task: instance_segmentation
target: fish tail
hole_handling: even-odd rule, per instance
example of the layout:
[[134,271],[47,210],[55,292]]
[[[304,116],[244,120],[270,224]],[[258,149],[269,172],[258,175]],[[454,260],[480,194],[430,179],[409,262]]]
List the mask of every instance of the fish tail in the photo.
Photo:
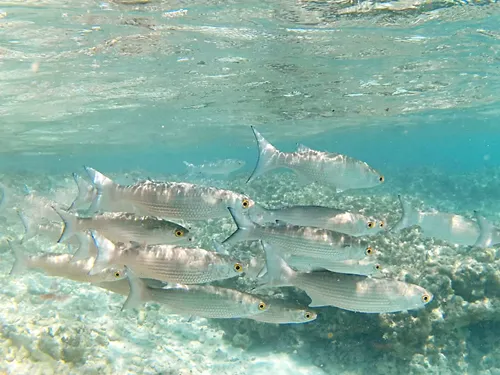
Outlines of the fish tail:
[[149,299],[148,296],[150,293],[147,284],[133,273],[126,265],[125,268],[125,273],[129,284],[130,290],[127,299],[123,305],[121,310],[136,308],[140,306],[143,302]]
[[72,173],[72,176],[77,186],[78,191],[77,196],[72,203],[68,209],[68,211],[76,210],[80,205],[86,201],[86,195],[88,194],[89,188],[89,183],[79,175],[76,173]]
[[5,208],[8,202],[8,194],[6,186],[0,183],[0,191],[1,195],[0,204],[0,211],[3,211]]
[[95,247],[94,241],[89,241],[89,236],[85,233],[80,232],[75,234],[79,241],[79,246],[77,250],[73,255],[70,262],[76,262],[80,260],[87,259],[92,256],[96,256],[97,250],[90,252],[91,247]]
[[15,246],[10,240],[7,240],[9,246],[14,255],[15,259],[13,266],[10,272],[10,275],[20,274],[22,273],[30,267],[28,267],[27,258],[21,249],[21,247],[16,244]]
[[265,253],[266,267],[266,276],[262,278],[264,279],[257,288],[267,287],[271,287],[288,286],[292,285],[290,281],[295,274],[295,273],[284,260],[281,256],[279,256],[273,248],[265,242],[261,240],[261,245]]
[[87,275],[91,276],[96,275],[107,267],[112,263],[115,247],[113,243],[105,237],[95,231],[91,230],[90,232],[94,243],[97,249],[97,254],[92,268]]
[[486,218],[480,215],[478,211],[474,211],[475,218],[476,218],[480,233],[476,242],[473,246],[484,248],[491,246],[493,238],[493,231],[494,227]]
[[33,224],[21,210],[17,210],[17,213],[20,218],[23,225],[25,229],[25,233],[23,237],[20,242],[21,244],[37,235],[37,230],[36,225],[33,225]]
[[90,167],[84,166],[85,169],[93,184],[96,189],[96,194],[92,201],[92,202],[89,208],[89,212],[93,213],[98,211],[100,207],[103,195],[105,194],[107,189],[116,185],[112,180],[98,171]]
[[269,142],[252,126],[251,127],[257,142],[258,148],[259,153],[256,165],[252,173],[245,183],[247,183],[264,174],[272,170],[279,168],[281,165],[279,161],[279,157],[280,151],[276,148]]
[[404,201],[402,197],[398,193],[398,198],[400,202],[402,209],[402,215],[400,219],[390,230],[391,232],[395,232],[412,226],[418,224],[419,218],[419,214],[408,202]]
[[255,223],[250,220],[250,218],[241,212],[230,207],[228,209],[238,229],[233,233],[226,239],[221,243],[232,245],[238,242],[249,240],[259,239],[257,231],[257,227]]
[[52,206],[53,210],[59,215],[63,223],[63,229],[60,237],[57,242],[60,243],[65,241],[71,238],[75,233],[75,226],[77,222],[77,218],[72,214],[68,212],[65,212],[54,206]]

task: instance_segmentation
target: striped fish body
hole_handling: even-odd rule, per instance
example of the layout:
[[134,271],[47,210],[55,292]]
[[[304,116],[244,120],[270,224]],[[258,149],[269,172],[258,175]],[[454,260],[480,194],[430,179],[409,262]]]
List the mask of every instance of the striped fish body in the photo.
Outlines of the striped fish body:
[[294,206],[275,209],[267,209],[257,204],[249,211],[251,219],[255,222],[260,224],[281,221],[291,224],[301,226],[322,228],[354,236],[363,236],[374,235],[385,229],[385,222],[359,214],[333,208],[320,206]]
[[229,256],[198,248],[188,248],[172,245],[142,245],[133,243],[125,244],[121,243],[115,244],[107,243],[109,245],[97,244],[98,253],[92,273],[113,264],[127,265],[138,277],[155,279],[171,283],[190,284],[201,284],[240,276],[243,271],[243,266],[238,262]]
[[331,261],[323,259],[308,257],[293,256],[286,259],[286,260],[289,265],[300,271],[307,272],[321,270],[327,270],[338,273],[342,273],[358,275],[373,276],[378,276],[382,275],[381,266],[374,262],[369,262],[362,260]]
[[459,245],[472,246],[476,243],[480,234],[480,230],[478,224],[472,220],[462,216],[449,213],[435,212],[421,212],[418,223],[422,230],[423,235],[426,237],[431,237],[439,239]]
[[[262,313],[266,310],[261,306],[266,306],[261,299],[256,296],[231,289],[201,285],[200,286],[192,285],[191,286],[162,289],[148,288],[149,300],[163,304],[172,312],[180,315],[195,316],[207,318],[239,318]],[[263,309],[262,312],[259,306]]]
[[90,168],[86,168],[99,192],[98,196],[92,205],[91,210],[110,211],[117,207],[129,208],[123,212],[133,212],[140,215],[147,215],[175,220],[177,219],[189,221],[193,221],[227,217],[228,213],[227,208],[231,207],[238,210],[246,210],[252,207],[254,203],[249,197],[232,191],[188,183],[168,182],[158,182],[146,181],[137,183],[133,185],[119,185],[100,173]]
[[389,279],[378,279],[355,275],[340,274],[324,271],[325,272],[302,273],[296,273],[290,280],[293,285],[305,291],[312,300],[309,306],[333,306],[350,311],[368,313],[388,313],[422,308],[432,300],[432,295],[420,286]]
[[260,322],[276,324],[299,324],[314,321],[317,317],[316,312],[300,307],[296,306],[281,300],[273,299],[268,301],[269,305],[269,309],[256,315],[248,316],[249,319],[255,320]]

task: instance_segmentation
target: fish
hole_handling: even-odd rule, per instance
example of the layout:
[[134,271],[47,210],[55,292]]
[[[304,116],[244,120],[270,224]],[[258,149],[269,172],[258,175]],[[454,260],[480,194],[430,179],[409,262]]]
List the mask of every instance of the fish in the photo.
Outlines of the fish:
[[495,246],[500,244],[500,229],[495,227],[492,223],[483,216],[476,210],[473,212],[480,230],[480,233],[478,237],[474,246],[475,247],[485,248]]
[[302,183],[311,183],[315,182],[321,185],[329,186],[334,188],[339,192],[353,189],[370,188],[381,185],[385,180],[384,176],[365,162],[353,158],[345,155],[314,150],[302,145],[297,145],[297,151],[290,153],[280,151],[269,142],[252,126],[251,128],[254,134],[258,146],[259,154],[256,165],[251,175],[247,180],[248,183],[265,174],[273,170],[280,168],[284,168],[294,171]]
[[326,229],[356,237],[374,235],[379,233],[385,230],[385,222],[360,214],[334,208],[313,205],[307,206],[298,205],[274,209],[268,209],[257,203],[248,211],[250,217],[254,222],[259,224],[270,223],[280,221],[299,226],[314,227]]
[[126,267],[126,274],[129,282],[130,292],[127,299],[124,304],[122,310],[138,307],[143,303],[149,301],[160,303],[165,306],[171,312],[178,315],[195,316],[207,318],[240,318],[248,316],[252,316],[267,311],[270,306],[267,302],[256,296],[236,290],[208,285],[178,285],[180,284],[169,285],[164,288],[151,288]]
[[63,228],[58,241],[60,243],[68,240],[78,233],[85,233],[92,229],[97,231],[108,239],[113,242],[127,242],[131,241],[150,244],[187,244],[193,241],[188,229],[178,224],[163,219],[159,219],[150,216],[144,217],[129,213],[105,213],[90,217],[82,217],[59,209],[54,207],[63,222]]
[[72,173],[72,176],[77,186],[78,190],[77,197],[73,201],[68,210],[72,212],[79,210],[88,209],[93,201],[97,195],[97,190],[92,183],[86,180],[76,173]]
[[309,309],[281,300],[274,298],[276,299],[268,299],[269,309],[259,314],[246,317],[246,318],[265,323],[284,324],[299,324],[311,322],[317,319],[317,313]]
[[310,227],[304,227],[280,223],[263,226],[256,224],[250,220],[248,216],[232,209],[228,208],[238,229],[221,243],[225,245],[232,245],[238,242],[250,240],[263,240],[274,248],[286,257],[292,255],[327,259],[331,261],[358,260],[373,256],[375,252],[373,248],[363,239],[323,229]]
[[20,206],[16,207],[17,210],[22,211],[28,216],[29,216],[32,222],[44,223],[51,222],[56,222],[61,221],[59,217],[52,207],[58,207],[64,209],[66,208],[60,204],[46,197],[38,195],[32,192],[24,196],[20,203]]
[[293,286],[302,290],[312,299],[308,307],[333,306],[345,310],[364,313],[391,313],[412,310],[421,309],[433,300],[433,294],[421,286],[392,279],[380,279],[357,275],[343,274],[326,271],[321,271],[306,273],[293,271],[287,263],[268,246],[263,244],[265,248],[267,269],[266,281],[255,289],[259,289],[265,286]]
[[245,211],[254,205],[254,201],[246,195],[231,191],[205,186],[187,183],[142,181],[133,185],[120,185],[115,183],[107,177],[92,168],[86,167],[87,172],[97,189],[98,193],[91,206],[91,213],[99,210],[108,211],[116,211],[116,206],[120,206],[122,212],[131,212],[142,215],[148,215],[166,219],[192,221],[228,217],[227,207]]
[[189,248],[173,245],[143,245],[135,242],[123,243],[114,243],[92,229],[91,233],[98,251],[94,265],[90,273],[91,275],[113,264],[126,265],[141,278],[151,278],[171,283],[190,284],[199,284],[241,276],[244,270],[244,265],[230,256],[199,248]]
[[409,227],[417,225],[421,228],[423,237],[439,239],[453,244],[471,246],[475,245],[480,235],[480,229],[478,223],[463,216],[450,213],[435,211],[429,211],[425,212],[417,210],[412,207],[398,194],[398,198],[401,204],[403,212],[401,218],[394,227],[390,229],[390,232],[396,232]]
[[[63,225],[59,222],[49,222],[45,223],[33,222],[26,216],[24,212],[17,210],[18,215],[20,218],[25,229],[25,234],[19,243],[23,244],[30,239],[38,235],[42,235],[55,243],[58,242],[63,231]],[[77,233],[66,241],[69,248],[77,248],[73,255],[73,261],[80,260],[96,256],[97,252],[89,232],[82,232]]]
[[245,165],[244,161],[233,159],[226,159],[224,160],[217,160],[213,162],[196,165],[183,160],[183,162],[186,166],[188,170],[188,174],[198,174],[210,176],[216,175],[220,175],[227,176],[232,173],[240,169]]
[[297,270],[302,271],[328,270],[333,272],[368,276],[377,277],[382,275],[382,267],[379,263],[373,262],[368,262],[360,260],[331,261],[319,258],[296,256],[291,256],[286,259],[286,263]]
[[87,259],[74,262],[71,254],[44,253],[39,255],[27,255],[22,251],[21,246],[8,241],[9,246],[15,257],[15,261],[9,275],[20,274],[30,269],[37,269],[42,270],[46,275],[61,277],[80,282],[97,283],[105,281],[113,281],[125,278],[123,267],[114,266],[105,268],[93,275],[88,274],[94,263],[95,258],[92,257]]

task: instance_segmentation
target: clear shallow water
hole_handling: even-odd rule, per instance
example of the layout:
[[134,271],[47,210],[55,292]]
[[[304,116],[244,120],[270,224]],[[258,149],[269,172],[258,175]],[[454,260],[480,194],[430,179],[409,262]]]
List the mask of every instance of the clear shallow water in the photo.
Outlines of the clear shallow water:
[[[245,169],[227,181],[188,178],[193,181],[245,192],[264,204],[321,204],[379,215],[392,225],[402,213],[396,195],[404,194],[416,207],[454,212],[469,217],[478,209],[498,226],[500,139],[498,133],[500,9],[496,3],[395,3],[245,2],[148,2],[144,3],[48,2],[0,2],[0,105],[2,128],[0,163],[2,182],[19,195],[24,183],[41,194],[69,204],[76,192],[70,173],[83,173],[81,165],[89,165],[122,181],[148,177],[180,181],[186,179],[183,160],[197,163],[218,158],[238,158],[246,161]],[[5,212],[2,245],[0,370],[10,374],[41,373],[111,373],[192,374],[273,372],[285,374],[392,373],[469,373],[496,374],[500,367],[497,338],[499,266],[494,253],[453,246],[442,241],[422,238],[416,228],[392,237],[379,237],[380,260],[392,276],[421,284],[433,292],[436,298],[424,311],[382,315],[356,314],[332,308],[321,308],[318,320],[305,325],[279,327],[245,320],[216,321],[181,318],[164,313],[157,305],[149,304],[142,311],[119,312],[124,298],[93,287],[33,272],[14,277],[7,276],[13,261],[5,239],[21,237],[23,229],[14,211]],[[367,161],[386,175],[386,184],[377,188],[335,195],[327,190],[299,186],[290,174],[271,174],[249,186],[244,183],[253,167],[257,153],[250,125],[254,126],[283,151],[292,151],[297,141],[317,149],[339,152]],[[208,238],[224,239],[234,228],[229,218],[200,226],[202,245],[209,246]],[[25,245],[28,253],[66,250],[40,236]],[[282,289],[285,295],[304,301],[304,294]],[[241,246],[237,254],[249,253]]]

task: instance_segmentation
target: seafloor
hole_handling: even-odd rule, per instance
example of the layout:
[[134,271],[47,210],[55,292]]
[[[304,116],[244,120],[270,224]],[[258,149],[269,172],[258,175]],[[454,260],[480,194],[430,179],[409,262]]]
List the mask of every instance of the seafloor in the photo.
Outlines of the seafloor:
[[[149,302],[140,310],[120,310],[125,297],[91,286],[30,271],[20,276],[8,276],[14,259],[5,240],[22,237],[23,231],[21,223],[12,207],[18,204],[25,184],[36,193],[69,205],[76,193],[76,187],[70,175],[56,176],[27,174],[23,175],[2,175],[0,181],[9,188],[10,202],[3,212],[0,273],[0,373],[21,375],[26,374],[240,374],[445,374],[453,373],[500,374],[500,325],[496,324],[500,316],[500,264],[493,249],[480,250],[454,246],[441,241],[421,238],[418,228],[407,229],[397,234],[380,233],[376,238],[379,261],[388,275],[421,285],[434,293],[434,300],[423,310],[390,314],[362,314],[331,308],[318,308],[319,317],[316,321],[301,325],[272,325],[249,320],[221,320],[193,319],[168,314],[158,305]],[[318,204],[359,211],[382,218],[392,227],[402,213],[396,194],[401,194],[419,209],[436,209],[462,214],[471,218],[475,208],[496,224],[500,224],[500,170],[490,169],[462,175],[452,175],[436,170],[423,169],[383,171],[387,178],[383,186],[367,190],[340,194],[316,186],[300,186],[290,173],[272,173],[245,186],[246,172],[225,181],[190,179],[194,181],[245,192],[260,203],[274,207],[284,204]],[[192,226],[197,238],[204,247],[212,248],[212,239],[222,240],[235,229],[229,217]],[[66,248],[38,235],[25,244],[26,252],[56,251],[65,252]],[[258,246],[241,244],[232,251],[240,257],[261,256]],[[155,176],[141,170],[128,173],[129,181],[135,177],[181,181],[186,176]],[[282,287],[276,294],[306,303],[308,299],[304,292]],[[238,279],[225,284],[241,288],[251,286],[252,280]],[[102,171],[111,177],[123,180],[125,175]]]

